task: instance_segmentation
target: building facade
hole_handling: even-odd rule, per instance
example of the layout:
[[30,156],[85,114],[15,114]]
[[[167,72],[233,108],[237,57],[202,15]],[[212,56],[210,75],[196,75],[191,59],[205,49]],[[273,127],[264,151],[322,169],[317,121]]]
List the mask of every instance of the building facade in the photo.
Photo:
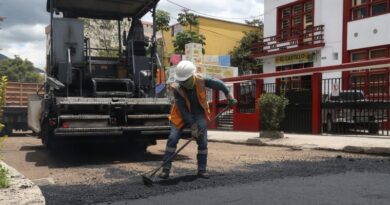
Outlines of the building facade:
[[[272,0],[265,0],[264,40],[254,45],[253,54],[255,58],[263,59],[264,63],[263,67],[264,73],[268,73],[312,67],[319,67],[339,65],[355,62],[390,57],[390,0]],[[375,69],[346,71],[342,72],[324,73],[323,78],[341,78],[350,80],[343,80],[342,89],[350,89],[357,86],[368,95],[389,95],[389,67]],[[284,78],[266,79],[264,83],[286,82],[282,85],[289,89],[301,88],[305,80],[310,80],[310,76],[301,76]],[[375,89],[370,88],[370,83],[372,78],[382,78],[383,88],[376,83]]]
[[[199,25],[192,27],[192,31],[194,31],[201,35],[205,36],[205,41],[206,45],[204,47],[205,51],[205,55],[227,55],[234,47],[239,45],[239,42],[244,35],[244,31],[245,32],[253,31],[260,28],[244,24],[233,22],[216,19],[200,16],[198,16]],[[163,37],[165,42],[165,48],[166,58],[173,54],[174,54],[174,50],[173,41],[177,33],[190,29],[189,26],[184,27],[179,24],[176,24],[171,26],[170,30],[163,33]]]

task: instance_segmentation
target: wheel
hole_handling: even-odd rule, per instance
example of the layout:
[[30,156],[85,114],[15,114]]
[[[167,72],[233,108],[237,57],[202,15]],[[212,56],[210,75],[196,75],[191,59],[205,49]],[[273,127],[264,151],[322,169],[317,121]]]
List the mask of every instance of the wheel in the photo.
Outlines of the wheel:
[[42,126],[41,137],[42,143],[47,150],[52,150],[55,143],[53,137],[54,133],[52,128],[49,125],[47,121],[48,120],[45,120]]
[[126,143],[123,143],[121,144],[126,146],[122,147],[128,151],[126,152],[133,153],[142,153],[146,152],[147,148],[149,145],[149,143],[141,141],[129,140],[128,139]]
[[10,126],[6,124],[5,123],[3,130],[2,129],[0,137],[5,136],[3,135],[11,136],[13,132],[12,128],[10,128]]
[[379,132],[379,124],[371,124],[369,127],[369,133],[372,134],[378,134]]
[[331,116],[329,115],[327,118],[326,128],[326,132],[329,133],[333,132],[334,130],[334,128]]

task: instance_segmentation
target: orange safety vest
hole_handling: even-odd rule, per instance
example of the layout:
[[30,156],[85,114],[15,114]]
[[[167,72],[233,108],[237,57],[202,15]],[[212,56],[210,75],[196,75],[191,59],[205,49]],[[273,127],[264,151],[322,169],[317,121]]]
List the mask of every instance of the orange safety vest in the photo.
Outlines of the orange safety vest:
[[[207,100],[206,91],[206,86],[204,78],[200,75],[196,74],[198,75],[195,75],[195,84],[197,93],[197,97],[200,104],[204,110],[205,117],[209,122],[211,114]],[[179,129],[184,127],[185,123],[177,106],[176,103],[174,103],[171,110],[171,114],[169,116],[169,120]],[[191,111],[190,102],[184,90],[179,84],[175,83],[171,84],[171,90],[176,90],[185,100],[186,107],[187,107],[189,111]]]

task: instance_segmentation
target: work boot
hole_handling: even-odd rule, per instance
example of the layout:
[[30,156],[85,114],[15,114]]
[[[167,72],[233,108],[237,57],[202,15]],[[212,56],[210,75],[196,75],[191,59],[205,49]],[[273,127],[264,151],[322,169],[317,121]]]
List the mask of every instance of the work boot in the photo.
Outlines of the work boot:
[[169,178],[170,170],[168,169],[163,169],[161,173],[159,174],[159,178],[164,179],[168,179]]
[[198,170],[197,175],[199,178],[209,179],[210,178],[208,172],[204,170]]

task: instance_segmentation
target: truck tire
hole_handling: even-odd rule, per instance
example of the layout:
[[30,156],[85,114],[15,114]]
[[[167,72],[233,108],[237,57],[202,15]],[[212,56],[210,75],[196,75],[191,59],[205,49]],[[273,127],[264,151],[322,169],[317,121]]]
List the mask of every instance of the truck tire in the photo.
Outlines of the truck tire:
[[0,137],[5,136],[3,135],[11,136],[13,132],[12,128],[10,128],[10,126],[6,124],[5,123],[3,130],[1,132]]
[[334,129],[334,125],[332,121],[332,119],[330,115],[328,115],[327,120],[326,127],[326,131],[327,133],[331,133],[335,131]]
[[47,150],[52,150],[55,143],[54,144],[53,134],[54,134],[53,130],[49,125],[46,119],[42,126],[42,130],[41,137],[42,143]]
[[369,133],[372,134],[378,134],[379,132],[379,124],[371,124],[369,127]]

